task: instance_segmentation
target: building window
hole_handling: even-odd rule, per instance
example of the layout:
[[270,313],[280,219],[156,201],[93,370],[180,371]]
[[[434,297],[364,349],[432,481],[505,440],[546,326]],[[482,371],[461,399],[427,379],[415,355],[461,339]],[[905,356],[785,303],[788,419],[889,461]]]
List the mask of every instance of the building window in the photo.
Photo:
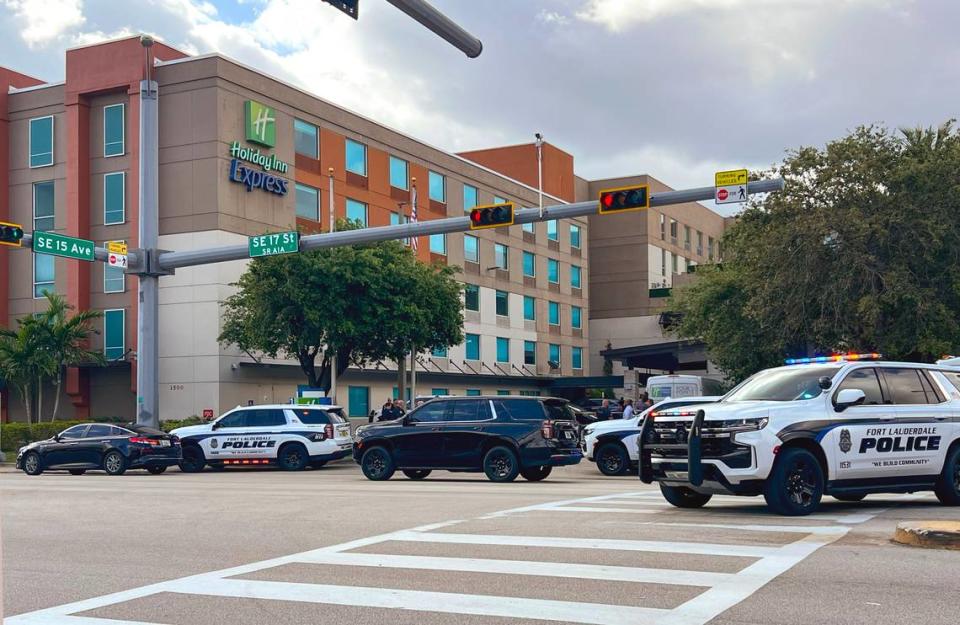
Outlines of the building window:
[[113,173],[105,174],[103,178],[104,210],[104,224],[107,225],[124,223],[125,219],[125,172],[117,172]]
[[296,119],[294,121],[294,145],[296,153],[314,159],[319,159],[319,152],[318,129],[315,125]]
[[125,105],[121,103],[103,107],[103,133],[104,157],[109,157],[123,155],[125,152]]
[[691,226],[684,226],[684,249],[689,250],[691,249]]
[[496,393],[499,396],[507,396],[511,395],[511,394],[510,390],[497,390]]
[[429,187],[429,199],[442,203],[446,203],[446,191],[445,176],[436,172],[429,171],[428,177]]
[[32,168],[52,165],[54,161],[53,155],[54,143],[54,116],[47,116],[29,120],[29,166]]
[[436,397],[437,396],[445,396],[449,395],[449,388],[431,388],[431,395]]
[[532,252],[523,251],[523,275],[527,277],[534,277],[536,274],[535,263],[536,265],[536,257]]
[[667,273],[667,258],[668,252],[667,254],[666,250],[661,249],[661,276],[666,277]]
[[104,357],[108,360],[117,360],[123,357],[125,353],[125,309],[104,310]]
[[367,204],[347,198],[346,201],[346,218],[350,220],[359,222],[362,227],[367,227]]
[[446,234],[440,233],[442,234],[434,234],[429,236],[429,248],[431,253],[442,255],[446,255]]
[[363,144],[346,138],[345,156],[346,170],[362,176],[367,176],[367,147]]
[[505,270],[509,270],[509,250],[507,246],[499,243],[494,245],[495,251],[495,266],[500,269]]
[[432,351],[432,356],[436,358],[448,358],[448,347],[442,347],[440,348],[434,348]]
[[524,365],[536,365],[536,343],[533,341],[528,341],[524,340]]
[[548,259],[548,280],[550,283],[559,284],[559,261],[555,259]]
[[389,162],[390,186],[404,190],[408,189],[408,162],[404,160],[390,155]]
[[503,204],[508,202],[508,200],[502,197],[495,195],[494,194],[493,200],[493,204]]
[[466,389],[466,396],[479,396],[482,394],[481,393],[480,389]]
[[497,337],[496,342],[496,362],[506,363],[510,362],[509,347],[509,338]]
[[319,190],[309,186],[298,183],[295,184],[296,193],[296,216],[315,221],[319,221]]
[[582,278],[582,271],[580,266],[572,265],[570,270],[571,272],[571,287],[573,288],[580,289],[582,284],[581,280]]
[[348,386],[348,415],[351,417],[367,417],[370,411],[369,406],[369,387],[363,386]]
[[549,344],[548,354],[549,360],[556,364],[558,369],[560,368],[561,352],[561,348],[559,344]]
[[465,335],[465,356],[467,360],[480,360],[481,355],[480,348],[480,336],[476,334],[468,334]]
[[125,291],[125,274],[122,268],[113,266],[103,263],[104,277],[103,289],[104,293],[121,293]]
[[582,370],[582,347],[573,346],[571,350],[572,369],[577,370]]
[[530,223],[526,223],[522,224],[522,230],[530,233],[535,234],[535,222],[528,222]]
[[713,237],[708,237],[708,259],[712,262],[714,259],[714,253],[715,243]]
[[698,256],[703,256],[703,234],[701,231],[697,231],[697,247],[696,252]]
[[468,235],[464,235],[464,255],[467,262],[479,263],[479,240],[476,236]]
[[675,244],[677,243],[678,231],[678,222],[672,218],[670,221],[670,233],[671,241]]
[[34,270],[33,285],[33,298],[38,299],[43,298],[45,292],[55,293],[55,260],[54,256],[43,254],[33,254],[33,266]]
[[582,311],[581,307],[577,306],[571,306],[571,324],[572,328],[577,329],[582,329]]
[[[398,387],[394,386],[392,389],[392,399],[399,399],[400,396]],[[412,389],[408,386],[405,391],[406,401],[410,402],[411,398]]]
[[536,313],[535,298],[531,296],[524,296],[523,302],[524,304],[524,320],[535,321],[536,319]]
[[547,235],[549,240],[558,241],[558,224],[557,220],[548,220],[547,223]]
[[660,228],[660,236],[661,240],[665,240],[666,236],[666,219],[664,214],[660,214],[659,218]]
[[40,182],[33,184],[33,227],[34,231],[50,231],[55,229],[54,220],[55,211],[54,196],[54,181]]
[[579,225],[571,224],[570,227],[570,235],[571,247],[577,249],[581,248],[581,228]]
[[678,273],[678,260],[679,256],[675,254],[673,255],[672,256],[672,273],[674,274]]
[[472,284],[465,284],[465,309],[471,311],[479,311],[479,286]]
[[692,269],[696,264],[692,259],[685,259],[685,263],[686,267],[685,269],[686,273],[690,273],[692,271],[696,271]]
[[509,315],[509,296],[508,292],[497,290],[495,293],[495,307],[496,315],[505,317]]
[[558,302],[549,301],[548,306],[548,323],[551,325],[558,326],[560,323],[560,307]]
[[519,396],[538,397],[541,395],[540,391],[534,390],[523,390],[519,391]]
[[463,189],[463,203],[465,212],[470,210],[478,205],[478,191],[476,187],[464,184]]

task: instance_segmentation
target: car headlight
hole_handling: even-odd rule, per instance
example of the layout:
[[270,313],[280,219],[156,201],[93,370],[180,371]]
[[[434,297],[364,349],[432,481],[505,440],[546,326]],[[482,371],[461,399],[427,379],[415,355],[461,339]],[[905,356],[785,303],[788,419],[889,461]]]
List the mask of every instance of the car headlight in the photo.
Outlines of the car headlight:
[[719,430],[726,432],[744,432],[761,430],[768,424],[768,417],[761,418],[748,418],[727,420],[717,423],[711,423],[710,425]]

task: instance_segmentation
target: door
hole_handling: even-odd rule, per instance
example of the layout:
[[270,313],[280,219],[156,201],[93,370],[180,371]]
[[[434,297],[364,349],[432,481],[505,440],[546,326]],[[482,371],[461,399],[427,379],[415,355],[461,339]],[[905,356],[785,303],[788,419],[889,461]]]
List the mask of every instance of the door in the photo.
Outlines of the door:
[[952,413],[940,388],[923,369],[909,367],[882,367],[881,371],[893,399],[894,423],[878,436],[875,445],[885,472],[898,477],[915,476],[935,476],[941,472],[952,431],[951,417]]
[[60,433],[58,441],[53,441],[49,444],[44,457],[45,466],[49,468],[72,464],[80,461],[80,442],[84,433],[89,428],[88,424],[84,424],[71,427]]
[[113,427],[108,425],[98,424],[92,424],[78,443],[77,461],[86,465],[99,467],[102,462],[102,457],[105,451],[110,445],[110,441],[113,436]]
[[442,427],[444,435],[444,454],[446,466],[461,468],[478,468],[482,465],[481,451],[486,437],[490,435],[488,430],[492,422],[492,416],[489,400],[456,400],[450,402],[452,406]]
[[[884,392],[879,375],[874,367],[852,369],[836,387],[831,396],[832,420],[825,425],[821,445],[827,455],[834,460],[830,463],[828,480],[864,480],[884,477],[880,465],[881,460],[870,441],[875,441],[877,430],[889,427],[893,424],[893,409],[889,402],[889,396]],[[864,392],[865,400],[861,405],[848,407],[842,410],[836,406],[837,393],[846,389],[858,389]]]
[[431,401],[410,413],[398,433],[390,437],[394,447],[396,465],[400,467],[421,467],[425,468],[446,466],[444,459],[444,435],[442,429],[451,401]]
[[246,427],[248,410],[236,410],[222,417],[213,424],[211,435],[199,441],[207,460],[222,460],[236,457],[243,450],[234,447],[234,442]]

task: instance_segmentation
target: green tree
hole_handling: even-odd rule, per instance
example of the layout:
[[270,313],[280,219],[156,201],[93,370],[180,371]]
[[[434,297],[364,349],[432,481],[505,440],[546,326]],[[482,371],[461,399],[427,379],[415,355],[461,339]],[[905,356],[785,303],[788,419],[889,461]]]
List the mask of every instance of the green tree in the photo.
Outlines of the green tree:
[[24,405],[28,423],[32,423],[32,404],[38,373],[42,367],[39,348],[39,336],[35,319],[31,315],[17,320],[17,330],[0,329],[0,377],[9,385],[17,389]]
[[787,181],[785,190],[750,204],[723,238],[723,270],[698,268],[698,280],[676,292],[670,307],[684,314],[677,333],[685,337],[703,337],[713,360],[735,380],[764,367],[781,364],[784,356],[862,350],[879,351],[889,358],[928,361],[955,350],[960,344],[960,225],[956,218],[960,204],[956,171],[960,171],[960,137],[949,122],[937,128],[904,130],[896,133],[879,126],[862,127],[820,149],[805,146],[789,153],[784,162],[764,175],[780,175]]

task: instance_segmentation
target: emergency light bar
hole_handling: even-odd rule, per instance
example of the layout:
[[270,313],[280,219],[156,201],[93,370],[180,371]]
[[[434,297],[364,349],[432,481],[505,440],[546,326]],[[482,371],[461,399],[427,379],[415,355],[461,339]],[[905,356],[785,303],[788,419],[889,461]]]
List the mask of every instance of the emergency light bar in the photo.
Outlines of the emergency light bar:
[[789,358],[785,360],[785,364],[790,365],[800,364],[821,363],[864,360],[878,360],[882,358],[882,355],[878,353],[867,353],[863,354],[845,354],[826,356],[822,356],[798,358]]

